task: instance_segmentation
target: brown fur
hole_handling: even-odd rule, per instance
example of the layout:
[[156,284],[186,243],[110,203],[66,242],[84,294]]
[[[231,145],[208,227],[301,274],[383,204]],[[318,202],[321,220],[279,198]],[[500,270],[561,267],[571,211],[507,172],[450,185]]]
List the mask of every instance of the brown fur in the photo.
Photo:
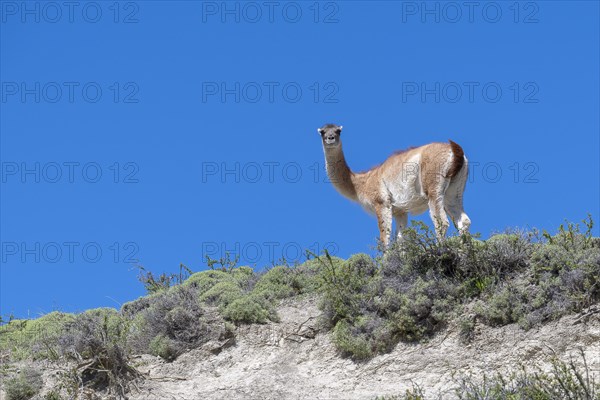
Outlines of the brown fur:
[[[394,151],[388,158],[388,159],[394,157],[394,156],[403,154],[408,152],[412,150],[417,148],[418,147],[412,146],[405,149],[399,150]],[[366,172],[374,170],[382,166],[383,163],[380,163],[372,167],[367,170],[358,173],[366,173]]]
[[451,178],[455,176],[460,171],[464,164],[464,152],[461,146],[449,139],[450,146],[453,154],[453,160],[451,168],[448,172],[447,177]]
[[327,163],[327,173],[331,182],[341,194],[353,200],[357,199],[356,174],[351,171],[346,161],[340,146],[339,151],[335,150],[327,153],[326,157]]
[[[421,147],[421,176],[424,193],[428,195],[428,196],[437,194],[435,189],[439,186],[438,183],[443,177],[447,178],[455,176],[458,171],[454,172],[453,167],[456,163],[456,155],[453,151],[451,144],[443,143],[432,143]],[[446,161],[451,153],[453,156],[453,160],[452,164],[448,170],[445,170],[446,166]]]

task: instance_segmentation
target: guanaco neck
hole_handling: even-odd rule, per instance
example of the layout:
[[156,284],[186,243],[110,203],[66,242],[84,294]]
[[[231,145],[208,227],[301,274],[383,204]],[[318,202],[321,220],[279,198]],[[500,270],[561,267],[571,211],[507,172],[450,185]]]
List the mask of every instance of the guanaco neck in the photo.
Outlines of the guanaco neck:
[[346,162],[343,152],[341,142],[338,147],[332,148],[324,147],[327,174],[331,182],[338,191],[343,195],[355,201],[358,201],[358,188],[360,181],[358,174],[353,173]]

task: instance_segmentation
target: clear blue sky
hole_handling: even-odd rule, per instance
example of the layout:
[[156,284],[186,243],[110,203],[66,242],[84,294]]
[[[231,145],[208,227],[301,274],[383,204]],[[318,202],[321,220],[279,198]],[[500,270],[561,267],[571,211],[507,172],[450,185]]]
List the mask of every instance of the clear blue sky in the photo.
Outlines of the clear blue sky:
[[271,7],[261,2],[240,3],[202,2],[103,2],[75,4],[1,1],[1,70],[2,248],[0,313],[32,317],[55,310],[76,311],[102,306],[116,306],[144,294],[132,265],[138,262],[155,273],[176,271],[181,261],[196,271],[206,268],[204,254],[216,257],[226,250],[241,253],[243,263],[263,267],[280,258],[297,259],[301,247],[319,251],[326,247],[342,257],[372,249],[378,232],[375,219],[339,195],[325,180],[322,149],[316,129],[327,121],[344,125],[343,142],[350,167],[360,171],[381,162],[394,150],[450,138],[462,145],[474,168],[465,195],[465,208],[473,222],[472,230],[486,236],[509,227],[537,227],[554,231],[564,219],[579,221],[589,212],[599,219],[599,2],[481,2],[471,10],[462,3],[408,2],[281,2]]

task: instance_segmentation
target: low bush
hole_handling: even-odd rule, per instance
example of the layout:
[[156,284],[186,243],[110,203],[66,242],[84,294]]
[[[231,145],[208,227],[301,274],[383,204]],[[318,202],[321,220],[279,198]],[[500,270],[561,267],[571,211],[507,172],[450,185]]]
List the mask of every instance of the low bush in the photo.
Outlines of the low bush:
[[369,337],[367,334],[366,329],[360,329],[365,327],[367,321],[364,319],[351,323],[344,319],[337,322],[333,330],[332,341],[342,353],[349,355],[357,359],[367,359],[373,355],[373,346]]
[[111,308],[101,308],[87,311],[78,315],[65,326],[65,330],[58,341],[65,356],[78,362],[77,375],[83,385],[98,390],[107,390],[109,394],[123,397],[128,390],[130,382],[140,377],[139,373],[130,365],[130,353],[127,343],[127,335],[129,331],[129,322],[125,319],[115,310]]
[[293,269],[286,266],[276,266],[260,276],[253,289],[253,293],[270,300],[277,300],[293,296],[300,293],[302,289],[302,282],[298,279],[299,274],[294,273]]
[[279,300],[315,291],[318,287],[316,263],[312,260],[295,267],[278,266],[261,273],[255,273],[250,267],[239,267],[205,271],[193,274],[183,285],[197,288],[200,301],[206,304],[217,307],[224,318],[235,323],[261,323],[278,320],[275,308]]
[[493,326],[497,326],[518,322],[524,329],[578,310],[600,301],[600,241],[591,236],[591,219],[583,221],[588,228],[583,234],[577,224],[568,224],[567,228],[561,227],[555,236],[546,235],[541,240],[536,231],[528,232],[516,231],[495,235],[483,242],[471,236],[453,237],[439,243],[434,234],[426,225],[416,222],[403,232],[403,241],[395,244],[383,255],[374,259],[364,254],[353,256],[345,262],[334,263],[327,254],[319,258],[319,287],[323,294],[321,304],[325,325],[331,327],[334,342],[342,353],[356,359],[363,359],[392,348],[399,341],[420,341],[444,327],[450,319],[457,317],[465,305],[474,302],[474,317],[463,323],[461,330],[462,340],[470,341],[477,321]]
[[[152,297],[149,305],[138,313],[133,320],[132,327],[128,336],[128,342],[137,353],[148,353],[158,355],[170,361],[185,351],[198,347],[210,340],[222,340],[232,336],[231,329],[215,310],[211,310],[202,304],[199,297],[199,290],[192,285],[180,285]],[[211,288],[206,288],[207,293]]]
[[232,275],[228,272],[217,270],[209,270],[192,274],[183,284],[183,286],[191,286],[196,289],[197,289],[199,294],[201,295],[213,287],[219,282],[228,281],[232,280]]
[[519,321],[525,313],[524,309],[526,300],[522,291],[510,283],[500,285],[483,298],[476,302],[475,309],[478,316],[480,316],[482,321],[491,326],[500,326]]
[[275,308],[277,301],[292,296],[313,291],[315,287],[316,268],[309,262],[297,267],[278,266],[263,273],[255,273],[250,267],[235,267],[232,262],[223,261],[225,266],[193,274],[180,285],[173,286],[123,305],[122,314],[132,322],[128,342],[135,352],[150,353],[170,361],[189,349],[196,348],[211,340],[224,340],[233,336],[233,326],[224,320],[238,324],[253,323],[261,323],[278,320]]
[[180,354],[181,350],[177,343],[172,339],[161,334],[159,334],[150,341],[149,348],[149,352],[153,355],[158,356],[162,358],[167,361],[172,361]]
[[74,319],[74,315],[58,312],[53,312],[39,318],[30,320],[13,320],[4,325],[0,326],[0,353],[8,354],[12,360],[22,360],[27,358],[40,359],[56,359],[59,355],[59,349],[57,345],[58,339],[64,331],[66,324]]
[[519,269],[520,273],[500,284],[493,285],[482,295],[477,307],[478,315],[483,321],[492,325],[502,325],[507,323],[518,322],[522,327],[527,329],[544,322],[556,319],[568,313],[576,312],[600,301],[600,248],[597,238],[592,237],[591,232],[593,224],[589,216],[583,223],[588,228],[583,233],[579,224],[568,223],[566,229],[562,224],[555,236],[545,232],[539,241],[532,244],[531,249],[527,251],[528,257],[526,268]]
[[183,282],[183,286],[191,286],[197,289],[200,295],[201,295],[216,285],[217,283],[227,281],[236,283],[243,288],[247,288],[252,282],[255,274],[252,268],[243,266],[225,270],[210,270],[198,272],[191,275],[188,279]]
[[34,397],[41,391],[43,384],[41,373],[32,369],[24,369],[15,376],[9,379],[5,383],[6,400],[28,400]]
[[63,400],[63,398],[60,394],[60,391],[55,389],[53,389],[45,394],[43,398],[45,400]]
[[243,295],[243,291],[238,283],[231,281],[221,281],[216,284],[205,292],[199,297],[200,301],[206,302],[207,304],[219,306],[222,310],[228,305]]
[[278,319],[277,315],[272,305],[263,297],[255,295],[247,295],[235,300],[224,308],[223,315],[226,319],[236,323],[266,323],[268,320],[277,321]]
[[153,299],[160,295],[157,293],[144,296],[132,301],[124,303],[121,307],[121,311],[122,315],[128,318],[133,318],[142,311],[148,308],[152,303]]

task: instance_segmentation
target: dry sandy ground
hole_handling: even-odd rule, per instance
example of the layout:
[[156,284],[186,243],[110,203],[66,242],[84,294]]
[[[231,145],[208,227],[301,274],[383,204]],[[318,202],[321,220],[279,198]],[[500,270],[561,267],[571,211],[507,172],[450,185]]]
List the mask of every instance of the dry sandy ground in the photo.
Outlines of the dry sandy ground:
[[[565,361],[581,347],[593,372],[600,380],[600,312],[568,316],[535,329],[524,331],[514,324],[496,329],[477,324],[475,337],[469,346],[460,342],[456,327],[451,326],[424,344],[399,344],[391,353],[378,356],[367,362],[357,363],[339,356],[326,333],[320,332],[317,323],[319,313],[314,297],[286,302],[279,307],[280,322],[242,327],[237,333],[235,343],[211,343],[182,355],[175,362],[167,363],[156,357],[145,355],[135,359],[137,368],[148,377],[130,396],[130,400],[161,400],[165,399],[196,400],[226,399],[231,400],[343,399],[372,400],[377,396],[401,394],[415,382],[424,389],[427,398],[453,399],[453,372],[470,373],[480,377],[482,372],[505,371],[522,363],[529,365],[536,364],[548,368],[550,356],[555,354]],[[50,388],[58,373],[57,367],[47,364],[38,366],[45,370],[46,389]]]
[[[153,357],[143,356],[140,361],[146,364],[138,367],[152,377],[141,386],[141,392],[132,396],[134,400],[173,399],[278,399],[364,399],[373,400],[376,396],[400,394],[417,382],[431,398],[452,398],[453,370],[478,375],[485,371],[489,373],[506,370],[521,363],[547,365],[552,353],[566,360],[583,348],[589,365],[600,377],[600,312],[583,318],[579,315],[569,316],[536,329],[525,331],[513,324],[499,329],[477,325],[475,339],[467,346],[460,343],[457,330],[451,327],[424,344],[399,344],[394,351],[363,363],[358,363],[339,357],[327,334],[319,333],[316,323],[319,312],[313,298],[283,304],[278,310],[282,322],[246,327],[238,333],[236,342],[215,355],[205,349],[191,351],[172,363],[164,363]],[[217,351],[217,344],[212,344],[212,350]]]

